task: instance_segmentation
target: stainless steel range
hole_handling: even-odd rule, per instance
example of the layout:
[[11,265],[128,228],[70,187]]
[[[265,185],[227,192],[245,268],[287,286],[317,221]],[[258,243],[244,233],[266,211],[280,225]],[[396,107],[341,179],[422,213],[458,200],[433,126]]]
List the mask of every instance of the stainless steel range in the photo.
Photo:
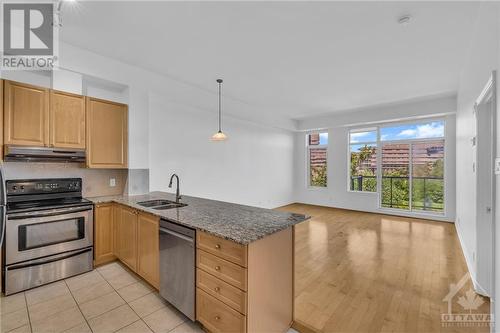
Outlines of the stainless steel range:
[[4,258],[2,268],[4,293],[8,295],[91,270],[93,269],[93,206],[91,202],[82,198],[82,180],[78,178],[56,179],[10,180],[6,181],[7,202],[3,254]]

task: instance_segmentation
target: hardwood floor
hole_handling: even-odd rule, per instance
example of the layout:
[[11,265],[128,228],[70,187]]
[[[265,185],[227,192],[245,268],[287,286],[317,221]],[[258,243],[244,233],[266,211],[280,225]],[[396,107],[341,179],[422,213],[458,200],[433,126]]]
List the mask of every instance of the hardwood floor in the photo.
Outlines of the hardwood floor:
[[[461,327],[454,325],[443,327],[440,315],[448,313],[448,303],[442,301],[449,292],[450,284],[457,283],[468,272],[456,232],[454,224],[391,216],[298,204],[280,207],[280,210],[309,214],[312,219],[295,227],[295,319],[298,324],[317,332],[488,332],[490,327],[474,325],[469,327]],[[484,302],[477,310],[469,309],[477,303],[471,302],[476,294],[465,295],[472,287],[469,279],[452,300],[452,314],[489,313],[489,298],[479,298]]]

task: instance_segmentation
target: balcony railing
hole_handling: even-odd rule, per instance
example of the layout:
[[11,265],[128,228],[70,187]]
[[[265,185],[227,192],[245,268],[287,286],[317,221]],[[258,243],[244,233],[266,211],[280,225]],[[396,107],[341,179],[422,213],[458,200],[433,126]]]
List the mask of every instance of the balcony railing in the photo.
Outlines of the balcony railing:
[[[444,177],[418,177],[414,176],[412,187],[412,209],[429,211],[442,212],[444,208]],[[409,184],[410,176],[382,176],[382,207],[405,209],[410,209],[410,188]],[[376,184],[376,176],[351,176],[351,190],[376,192]]]

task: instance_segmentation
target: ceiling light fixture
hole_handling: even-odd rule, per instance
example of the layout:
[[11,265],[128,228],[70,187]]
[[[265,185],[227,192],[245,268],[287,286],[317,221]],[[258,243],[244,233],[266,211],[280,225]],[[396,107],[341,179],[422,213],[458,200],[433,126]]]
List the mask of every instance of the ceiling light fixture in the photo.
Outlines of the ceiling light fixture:
[[212,141],[223,141],[227,140],[227,135],[222,132],[222,128],[221,124],[222,120],[221,101],[221,87],[223,80],[221,79],[217,79],[216,81],[218,84],[218,132],[214,134],[211,138]]
[[405,26],[409,24],[412,18],[410,15],[404,15],[402,16],[398,19],[398,23],[401,25]]

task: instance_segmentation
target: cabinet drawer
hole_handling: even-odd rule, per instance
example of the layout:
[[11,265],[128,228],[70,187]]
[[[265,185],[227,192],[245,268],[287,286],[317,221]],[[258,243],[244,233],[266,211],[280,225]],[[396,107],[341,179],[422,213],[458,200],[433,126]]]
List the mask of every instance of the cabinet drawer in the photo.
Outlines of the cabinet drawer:
[[246,314],[246,293],[237,288],[232,286],[225,282],[207,273],[200,269],[197,269],[197,287],[243,314]]
[[240,266],[215,256],[207,252],[198,249],[197,254],[197,267],[209,273],[238,288],[246,291],[247,279],[246,269]]
[[247,268],[247,250],[246,246],[218,237],[209,234],[204,232],[197,232],[197,247],[205,251],[209,252],[227,260]]
[[197,311],[197,320],[203,324],[208,331],[215,333],[224,332],[233,333],[240,332],[244,333],[246,330],[246,317],[198,288],[197,289],[197,300],[196,305]]

